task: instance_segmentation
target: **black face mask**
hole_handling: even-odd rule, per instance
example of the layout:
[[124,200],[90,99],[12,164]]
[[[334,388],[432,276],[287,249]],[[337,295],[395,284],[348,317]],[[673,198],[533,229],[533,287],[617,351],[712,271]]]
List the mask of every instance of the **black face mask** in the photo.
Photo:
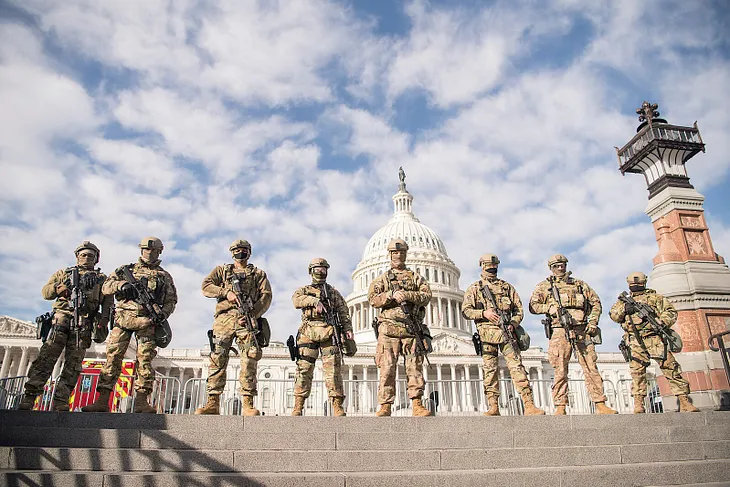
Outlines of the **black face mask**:
[[247,260],[249,256],[249,253],[245,251],[240,251],[233,253],[233,258],[236,260]]
[[644,290],[645,290],[645,285],[637,284],[630,284],[629,287],[630,291],[633,292],[640,292]]
[[494,275],[496,275],[498,270],[497,268],[487,268],[486,271],[486,273]]

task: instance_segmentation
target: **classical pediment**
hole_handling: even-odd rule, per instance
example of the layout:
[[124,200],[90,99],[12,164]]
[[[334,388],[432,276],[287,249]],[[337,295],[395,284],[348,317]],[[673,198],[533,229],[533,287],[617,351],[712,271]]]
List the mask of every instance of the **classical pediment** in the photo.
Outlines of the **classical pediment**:
[[433,354],[456,355],[471,355],[475,353],[472,342],[452,335],[447,333],[439,333],[432,339]]
[[27,338],[27,337],[36,338],[36,325],[31,323],[20,320],[7,316],[0,316],[0,337],[4,337]]

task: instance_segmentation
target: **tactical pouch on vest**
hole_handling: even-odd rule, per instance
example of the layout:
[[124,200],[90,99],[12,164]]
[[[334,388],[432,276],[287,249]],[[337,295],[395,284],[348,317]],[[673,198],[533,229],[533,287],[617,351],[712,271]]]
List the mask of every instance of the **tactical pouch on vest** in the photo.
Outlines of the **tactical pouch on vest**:
[[518,347],[520,351],[524,351],[528,350],[530,346],[531,340],[530,336],[522,326],[517,326],[515,329],[515,336],[517,340]]

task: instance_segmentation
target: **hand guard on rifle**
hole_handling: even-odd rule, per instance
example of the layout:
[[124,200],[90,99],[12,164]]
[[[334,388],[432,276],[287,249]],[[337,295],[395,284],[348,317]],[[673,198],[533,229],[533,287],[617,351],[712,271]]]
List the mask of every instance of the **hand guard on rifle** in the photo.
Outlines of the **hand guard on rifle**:
[[127,300],[136,300],[139,295],[136,288],[126,281],[121,287],[117,295],[118,299]]

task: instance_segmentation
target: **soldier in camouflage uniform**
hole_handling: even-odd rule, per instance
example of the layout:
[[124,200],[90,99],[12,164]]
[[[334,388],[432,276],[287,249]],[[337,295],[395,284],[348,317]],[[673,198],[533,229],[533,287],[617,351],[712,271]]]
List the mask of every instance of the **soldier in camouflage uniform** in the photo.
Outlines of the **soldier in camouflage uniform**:
[[305,400],[310,394],[316,360],[321,352],[325,383],[333,405],[334,416],[347,416],[342,406],[345,398],[341,371],[342,361],[342,353],[334,342],[334,327],[325,321],[326,307],[322,300],[323,287],[327,286],[327,294],[337,313],[347,340],[353,339],[351,322],[347,306],[341,294],[333,287],[326,283],[329,265],[324,258],[315,258],[310,262],[308,270],[312,280],[311,284],[301,287],[294,292],[292,299],[295,308],[302,310],[302,323],[297,334],[297,345],[299,356],[297,363],[297,378],[294,392],[295,402],[292,416],[301,416]]
[[[106,353],[106,362],[101,370],[97,386],[99,396],[94,404],[81,408],[85,412],[109,412],[109,398],[121,372],[123,359],[133,335],[137,338],[135,387],[136,395],[134,413],[156,413],[156,409],[149,404],[149,396],[152,392],[155,376],[151,363],[157,354],[155,336],[156,326],[143,306],[137,303],[138,295],[136,289],[125,280],[121,266],[104,282],[103,293],[109,296],[115,295],[117,300],[115,318],[115,326],[109,337]],[[162,241],[155,237],[145,237],[139,245],[141,256],[137,262],[127,265],[135,279],[146,284],[166,320],[173,312],[178,299],[176,290],[172,276],[160,266],[159,256],[164,248]]]
[[106,276],[93,266],[99,262],[100,251],[92,242],[84,241],[75,251],[80,282],[84,305],[80,311],[81,323],[72,328],[74,310],[71,301],[71,277],[74,267],[59,270],[52,275],[42,290],[42,297],[47,300],[55,300],[53,307],[53,328],[28,371],[28,379],[25,385],[25,394],[19,406],[20,410],[29,410],[33,408],[37,396],[43,393],[44,386],[51,375],[55,364],[62,351],[65,349],[65,360],[63,369],[55,387],[53,405],[54,411],[69,411],[69,398],[71,391],[75,388],[86,350],[91,344],[93,326],[107,329],[113,298],[102,295],[102,286]]
[[[400,353],[405,356],[405,368],[408,384],[408,396],[412,400],[413,416],[432,416],[431,412],[423,406],[422,401],[425,385],[422,370],[424,357],[416,352],[416,338],[406,330],[406,322],[411,320],[428,335],[428,330],[423,324],[424,308],[430,301],[432,294],[429,284],[423,277],[406,268],[405,263],[409,246],[403,239],[394,239],[388,245],[391,262],[391,269],[374,279],[369,288],[368,299],[371,306],[381,310],[378,319],[378,340],[375,360],[380,372],[380,381],[378,395],[380,406],[376,416],[390,416],[395,398],[395,381],[397,362]],[[402,310],[401,303],[406,303],[412,306],[413,311],[408,315]],[[425,343],[427,350],[431,346]]]
[[[552,273],[550,277],[537,285],[531,297],[529,307],[531,314],[546,314],[551,321],[552,329],[548,352],[549,360],[555,371],[553,390],[553,399],[556,406],[556,415],[565,415],[568,402],[568,366],[572,353],[572,348],[566,333],[570,333],[575,339],[579,353],[577,359],[584,372],[585,382],[591,399],[595,404],[597,414],[618,414],[606,405],[602,378],[596,365],[597,359],[595,347],[590,338],[598,333],[598,321],[602,310],[599,296],[584,281],[571,277],[570,272],[566,272],[568,260],[564,255],[556,254],[549,259],[548,266]],[[552,294],[552,286],[557,287],[561,303],[572,318],[573,326],[570,330],[563,329],[558,314],[558,305]]]
[[462,316],[475,322],[482,341],[482,350],[484,378],[484,392],[490,408],[483,415],[490,416],[499,416],[498,400],[500,395],[498,379],[498,353],[501,349],[515,387],[522,396],[526,415],[544,415],[545,413],[534,405],[533,396],[528,377],[522,362],[519,350],[514,350],[512,344],[507,341],[499,324],[499,316],[482,290],[486,285],[491,293],[498,308],[511,316],[510,327],[514,331],[520,324],[523,318],[523,308],[519,295],[511,284],[497,277],[499,258],[493,254],[485,254],[479,259],[479,264],[482,269],[480,280],[470,285],[465,292],[462,308]]
[[[689,401],[690,388],[688,381],[681,376],[681,368],[670,350],[665,350],[665,345],[661,338],[651,327],[636,314],[635,305],[630,305],[618,300],[609,311],[611,319],[620,324],[625,332],[623,340],[630,348],[631,359],[629,365],[632,377],[632,394],[634,398],[634,413],[645,413],[644,403],[647,393],[646,371],[652,357],[658,361],[660,367],[669,384],[672,393],[677,396],[681,412],[696,412],[700,411]],[[659,322],[669,329],[676,323],[678,314],[673,305],[663,296],[654,290],[646,288],[647,276],[640,272],[633,272],[626,278],[633,299],[639,303],[648,305]],[[666,351],[666,360],[660,360]]]
[[261,345],[256,346],[257,341],[255,336],[247,330],[244,319],[237,308],[239,304],[237,295],[233,290],[233,279],[237,277],[240,281],[243,295],[251,299],[253,304],[252,317],[257,320],[267,311],[271,304],[272,294],[270,283],[264,271],[247,262],[251,254],[251,244],[245,240],[235,240],[229,248],[233,259],[233,264],[218,265],[203,281],[202,288],[204,296],[217,299],[214,318],[213,329],[215,349],[210,355],[209,375],[207,382],[208,401],[204,406],[196,410],[194,414],[219,414],[220,406],[220,397],[225,387],[229,353],[235,337],[239,346],[241,363],[239,380],[242,399],[244,416],[253,416],[261,414],[253,405],[253,397],[257,395],[257,365],[262,356]]

